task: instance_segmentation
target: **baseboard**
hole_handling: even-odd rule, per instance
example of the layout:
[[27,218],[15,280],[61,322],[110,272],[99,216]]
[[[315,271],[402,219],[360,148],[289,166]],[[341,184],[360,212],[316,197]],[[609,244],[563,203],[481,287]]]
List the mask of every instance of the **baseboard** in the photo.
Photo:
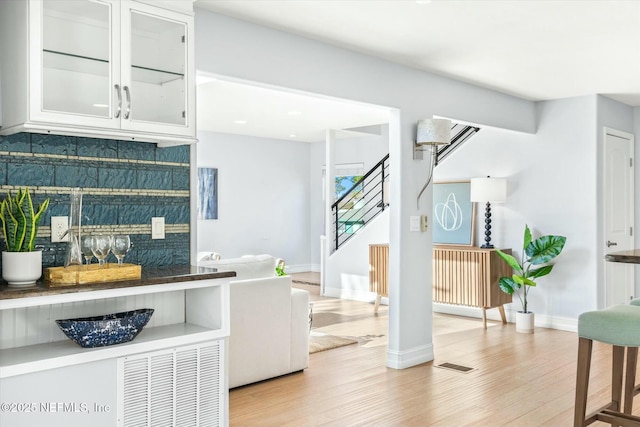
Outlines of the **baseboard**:
[[[540,327],[573,332],[577,332],[577,319],[568,318],[536,314],[535,319],[535,326]],[[375,302],[376,293],[350,290],[345,290],[340,288],[326,288],[323,296],[371,303]],[[433,303],[433,312],[475,318],[482,318],[482,309],[475,307],[452,305],[437,303]],[[493,308],[486,311],[487,320],[502,322],[498,308]],[[505,307],[507,322],[514,323],[516,310],[511,310]],[[388,305],[389,303],[387,296],[381,299],[381,305]]]
[[[536,314],[535,319],[535,326],[540,327],[566,331],[573,332],[577,332],[577,319],[558,317]],[[474,307],[452,305],[437,303],[433,303],[433,312],[438,313],[455,315],[476,318],[482,318],[482,309]],[[486,314],[488,320],[501,322],[501,317],[499,311],[496,307],[492,309],[487,309]],[[511,310],[505,307],[507,322],[514,323],[516,310]]]
[[[370,303],[374,303],[376,298],[376,294],[372,292],[366,291],[362,291],[347,289],[325,287],[324,292],[322,296],[336,298],[345,299],[364,302]],[[381,300],[381,305],[388,305],[388,298],[384,296]]]
[[434,360],[433,344],[423,345],[412,349],[399,351],[387,350],[387,367],[395,369],[404,369]]
[[314,271],[312,268],[313,264],[298,264],[296,265],[286,265],[285,268],[286,273],[290,274],[295,273],[302,273],[307,272]]

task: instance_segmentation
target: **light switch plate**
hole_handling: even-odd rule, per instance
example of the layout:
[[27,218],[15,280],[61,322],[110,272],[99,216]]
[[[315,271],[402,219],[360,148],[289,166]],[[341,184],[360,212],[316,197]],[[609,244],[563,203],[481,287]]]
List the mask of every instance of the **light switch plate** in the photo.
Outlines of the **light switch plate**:
[[165,221],[164,217],[152,217],[151,226],[152,230],[151,231],[151,239],[165,239]]
[[422,232],[426,232],[428,227],[428,219],[427,215],[421,215],[420,228],[420,229]]
[[69,224],[69,216],[51,216],[51,243],[62,242],[69,242],[69,235],[64,233],[68,230]]

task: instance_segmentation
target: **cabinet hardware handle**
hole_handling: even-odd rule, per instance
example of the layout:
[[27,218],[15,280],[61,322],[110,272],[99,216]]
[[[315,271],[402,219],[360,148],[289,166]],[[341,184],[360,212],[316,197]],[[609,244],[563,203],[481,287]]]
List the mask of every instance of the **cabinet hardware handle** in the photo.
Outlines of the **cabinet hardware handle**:
[[612,242],[608,240],[606,244],[607,244],[607,247],[616,246],[617,246],[617,242]]
[[130,91],[128,86],[123,86],[123,89],[125,93],[127,105],[127,108],[123,116],[124,119],[128,119],[131,111],[131,102]]
[[122,99],[120,87],[118,84],[115,84],[114,87],[116,91],[118,98],[118,106],[116,111],[114,115],[114,118],[119,118],[121,113],[122,101]]

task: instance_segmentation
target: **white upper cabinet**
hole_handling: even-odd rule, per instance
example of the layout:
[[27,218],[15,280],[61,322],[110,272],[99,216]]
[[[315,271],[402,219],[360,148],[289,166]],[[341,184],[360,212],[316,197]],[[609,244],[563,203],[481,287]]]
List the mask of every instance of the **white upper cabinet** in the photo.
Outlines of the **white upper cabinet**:
[[[1,77],[3,123],[0,133],[7,134],[24,131],[93,136],[156,142],[164,146],[195,142],[195,80],[192,14],[135,1],[117,0],[23,0],[1,3],[0,15],[3,44]],[[21,36],[12,40],[8,35],[19,31]],[[11,59],[17,66],[8,66],[5,59]],[[28,99],[26,106],[19,98]]]

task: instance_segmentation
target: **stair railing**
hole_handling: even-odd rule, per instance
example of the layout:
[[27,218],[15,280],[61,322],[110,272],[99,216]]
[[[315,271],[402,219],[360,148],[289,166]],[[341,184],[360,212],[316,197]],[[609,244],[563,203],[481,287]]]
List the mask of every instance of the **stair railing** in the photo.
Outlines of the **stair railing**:
[[385,183],[389,177],[389,154],[388,154],[368,171],[339,198],[332,205],[334,235],[332,247],[334,251],[356,234],[358,230],[386,209],[388,205],[388,193]]

